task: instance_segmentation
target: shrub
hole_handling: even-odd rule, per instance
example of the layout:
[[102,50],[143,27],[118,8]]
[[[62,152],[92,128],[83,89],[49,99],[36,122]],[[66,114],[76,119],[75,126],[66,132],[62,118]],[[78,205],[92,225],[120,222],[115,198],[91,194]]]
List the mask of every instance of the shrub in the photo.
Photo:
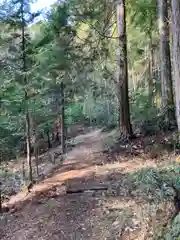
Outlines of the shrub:
[[116,106],[113,102],[107,101],[107,99],[98,99],[95,101],[86,101],[84,104],[84,112],[85,116],[89,118],[90,122],[90,124],[94,125],[105,126],[116,125],[118,116]]
[[67,107],[65,111],[66,120],[66,124],[69,125],[82,121],[83,121],[84,117],[83,110],[83,104],[81,103],[74,103],[76,104],[72,104]]

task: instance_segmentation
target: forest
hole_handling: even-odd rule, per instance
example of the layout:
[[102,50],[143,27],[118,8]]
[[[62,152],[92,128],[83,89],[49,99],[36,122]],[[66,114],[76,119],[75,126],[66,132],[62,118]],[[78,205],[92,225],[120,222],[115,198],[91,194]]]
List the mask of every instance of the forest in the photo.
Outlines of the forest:
[[180,240],[180,34],[180,0],[71,0],[57,1],[48,8],[32,11],[33,0],[0,0],[0,239],[19,239],[102,240],[150,239],[159,240]]

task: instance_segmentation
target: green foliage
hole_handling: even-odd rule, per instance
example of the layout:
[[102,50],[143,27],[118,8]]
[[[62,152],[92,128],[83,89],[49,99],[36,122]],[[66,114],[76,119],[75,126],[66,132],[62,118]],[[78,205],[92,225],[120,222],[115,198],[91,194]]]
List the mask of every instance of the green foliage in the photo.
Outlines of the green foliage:
[[149,195],[154,196],[155,196],[156,201],[158,198],[159,200],[166,199],[173,199],[174,193],[173,185],[176,189],[180,189],[179,183],[180,169],[179,164],[173,164],[175,165],[170,165],[170,166],[157,169],[153,168],[149,168],[143,169],[134,173],[130,175],[130,179],[134,185],[135,188],[140,190]]
[[[55,3],[46,15],[46,19],[33,25],[29,25],[39,13],[31,13],[30,8],[31,2],[24,0],[27,67],[27,84],[23,83],[21,40],[21,29],[20,0],[16,1],[16,7],[11,7],[15,4],[13,0],[2,1],[0,12],[1,25],[0,50],[2,54],[0,61],[2,67],[0,75],[0,105],[1,109],[0,126],[0,137],[2,145],[2,154],[15,155],[16,149],[21,137],[25,135],[24,112],[25,108],[24,97],[24,89],[28,89],[28,106],[31,117],[35,119],[37,131],[44,132],[51,131],[53,121],[61,114],[61,82],[65,83],[65,113],[67,126],[78,122],[99,126],[108,127],[117,125],[118,119],[118,102],[117,97],[118,91],[116,83],[116,52],[117,48],[116,39],[117,32],[116,25],[116,7],[113,1],[101,1],[97,4],[94,0],[87,1],[77,0],[71,0]],[[151,134],[164,128],[164,121],[158,116],[158,109],[151,103],[146,80],[150,78],[148,68],[149,34],[152,34],[153,49],[156,55],[158,37],[157,32],[156,1],[152,0],[145,1],[141,0],[128,0],[127,5],[127,23],[128,45],[129,79],[130,93],[134,88],[131,101],[131,116],[135,129],[140,128],[140,132]]]
[[[174,130],[176,127],[176,123],[172,117],[174,111],[175,111],[174,107],[170,106],[167,107],[167,109],[164,109],[164,112],[160,112],[156,105],[152,105],[152,100],[149,96],[149,93],[147,88],[143,87],[142,88],[138,88],[135,92],[134,91],[131,97],[131,113],[132,121],[137,131],[138,128],[140,132],[141,133],[145,135],[153,135],[157,133],[158,132],[170,130]],[[166,115],[169,115],[168,121],[167,119]]]
[[157,132],[161,130],[160,129],[158,122],[159,120],[157,114],[157,108],[154,106],[152,106],[147,89],[143,88],[139,88],[134,94],[131,101],[132,103],[131,105],[132,121],[134,124],[136,130],[139,134],[139,132],[144,135],[153,135]]
[[90,119],[90,123],[94,125],[107,126],[113,124],[115,124],[116,126],[117,120],[117,110],[114,104],[107,99],[98,99],[94,100],[93,98],[87,98],[84,104],[84,110],[85,116],[89,118]]
[[68,23],[68,16],[69,18],[68,9],[68,5],[67,7],[66,3],[64,3],[62,4],[56,5],[52,10],[50,20],[50,25],[52,29],[51,29],[55,34],[59,35],[62,30],[62,28],[67,27]]
[[107,126],[116,125],[117,123],[117,112],[115,107],[114,104],[113,104],[106,100],[100,99],[96,100],[90,99],[92,100],[88,99],[83,103],[78,103],[69,105],[69,106],[66,110],[66,117],[67,125],[70,125],[78,122],[83,124],[88,122],[90,125],[94,125],[102,127],[103,126]]
[[83,103],[74,103],[76,104],[72,104],[67,107],[69,108],[66,108],[65,113],[66,117],[66,121],[67,125],[71,125],[75,123],[81,122],[83,123],[84,118],[83,107]]
[[168,240],[179,239],[180,237],[180,226],[179,228],[180,224],[180,214],[178,214],[178,215],[174,220],[172,225],[170,229],[166,235],[166,239]]
[[138,88],[132,97],[131,111],[132,113],[132,120],[140,121],[151,120],[152,120],[152,117],[156,116],[157,112],[157,111],[156,107],[153,107],[150,101],[150,99],[149,94],[147,89],[143,88]]

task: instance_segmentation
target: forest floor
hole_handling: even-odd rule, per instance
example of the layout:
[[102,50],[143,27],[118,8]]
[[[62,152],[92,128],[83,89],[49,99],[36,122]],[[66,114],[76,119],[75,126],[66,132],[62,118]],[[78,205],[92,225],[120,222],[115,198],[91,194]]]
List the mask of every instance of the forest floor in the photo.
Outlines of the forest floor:
[[[143,170],[141,169],[159,168],[173,162],[173,156],[170,157],[167,153],[160,154],[159,149],[154,153],[147,154],[140,149],[145,140],[137,139],[131,149],[114,154],[110,154],[104,153],[104,147],[116,134],[116,130],[109,133],[98,130],[94,130],[89,133],[83,134],[75,138],[76,147],[68,153],[64,161],[49,172],[46,178],[34,186],[29,194],[25,190],[11,197],[8,202],[3,204],[11,207],[10,212],[3,214],[0,218],[0,239],[3,240],[9,239],[14,240],[47,240],[88,240],[144,239],[154,239],[153,235],[159,225],[162,226],[169,221],[173,206],[171,202],[161,202],[151,204],[149,196],[141,191],[133,189],[133,184],[131,177],[134,173]],[[154,140],[148,138],[150,145],[154,147]],[[135,154],[131,154],[133,149]]]

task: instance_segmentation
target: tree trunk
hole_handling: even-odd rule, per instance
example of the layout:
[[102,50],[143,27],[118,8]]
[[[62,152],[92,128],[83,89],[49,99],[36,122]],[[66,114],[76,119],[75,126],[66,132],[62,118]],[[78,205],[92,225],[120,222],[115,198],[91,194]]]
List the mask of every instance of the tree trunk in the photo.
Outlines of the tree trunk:
[[40,142],[39,144],[40,137],[39,137],[37,132],[34,132],[33,141],[33,147],[34,151],[33,152],[35,160],[36,166],[36,172],[38,178],[39,176],[39,161],[40,147]]
[[61,82],[61,138],[62,154],[66,153],[65,152],[65,108],[64,103],[65,105],[64,92],[64,84],[65,83]]
[[178,129],[180,133],[180,1],[178,0],[172,0],[172,31],[173,49],[173,58],[174,70],[175,86],[176,104],[176,112],[178,128]]
[[25,168],[25,162],[23,157],[22,166],[22,177],[25,182],[26,177]]
[[158,0],[159,23],[160,46],[160,74],[161,82],[162,102],[162,106],[163,110],[167,109],[166,113],[166,120],[171,120],[168,118],[175,119],[175,114],[173,111],[169,111],[167,108],[169,105],[171,108],[174,107],[173,90],[172,82],[171,65],[170,47],[169,30],[168,8],[168,5],[167,0]]
[[50,133],[48,129],[47,134],[47,139],[48,145],[48,149],[52,148],[52,146],[50,138]]
[[[149,42],[149,63],[148,61],[149,75],[148,83],[149,91],[149,100],[151,103],[153,107],[155,104],[156,87],[156,80],[154,72],[154,65],[155,67],[154,60],[154,50],[153,48],[152,33],[150,28],[148,32]],[[152,22],[152,19],[149,20]]]
[[24,10],[24,2],[25,1],[21,0],[21,17],[22,43],[22,66],[24,85],[25,89],[24,94],[25,110],[26,128],[26,134],[27,152],[27,161],[29,169],[29,180],[31,181],[33,180],[32,173],[31,152],[31,144],[30,127],[30,119],[28,105],[28,94],[26,88],[27,83],[27,79],[26,72],[27,74],[26,57],[26,48],[25,31],[25,27]]
[[27,152],[27,161],[28,167],[29,179],[32,183],[33,180],[32,171],[31,150],[31,141],[30,126],[30,119],[28,111],[28,109],[26,106],[26,136]]
[[119,92],[118,96],[119,100],[119,120],[120,134],[126,136],[131,136],[133,135],[132,128],[130,120],[130,109],[129,105],[128,86],[128,76],[127,55],[127,46],[126,25],[126,15],[125,0],[118,0],[117,5],[117,20],[118,40],[118,50],[117,54],[118,60],[118,88]]

